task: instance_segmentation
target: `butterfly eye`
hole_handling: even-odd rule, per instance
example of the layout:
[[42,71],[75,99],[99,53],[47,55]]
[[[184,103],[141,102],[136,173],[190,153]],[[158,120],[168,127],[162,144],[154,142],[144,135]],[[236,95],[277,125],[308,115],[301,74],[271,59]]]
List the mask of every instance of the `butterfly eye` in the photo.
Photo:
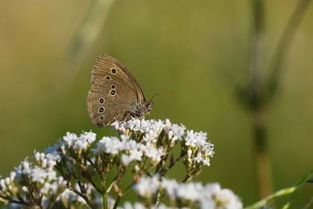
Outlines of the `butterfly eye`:
[[117,87],[114,85],[112,85],[111,88],[114,89]]
[[102,115],[98,118],[101,120],[105,119],[104,118],[104,116]]
[[115,95],[116,91],[115,90],[111,90],[110,94],[111,92],[111,95]]
[[114,75],[116,73],[116,69],[114,68],[112,68],[111,71]]
[[104,103],[104,99],[102,98],[100,98],[99,101],[100,104],[103,104]]
[[112,79],[108,76],[105,78],[108,80]]
[[102,107],[100,107],[99,110],[100,113],[104,112],[104,108]]

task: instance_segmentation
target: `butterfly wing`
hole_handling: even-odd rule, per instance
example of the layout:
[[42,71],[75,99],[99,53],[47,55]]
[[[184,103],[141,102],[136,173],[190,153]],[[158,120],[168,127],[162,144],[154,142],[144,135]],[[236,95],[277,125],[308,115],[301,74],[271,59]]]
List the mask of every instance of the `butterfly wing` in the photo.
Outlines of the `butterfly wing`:
[[88,94],[87,100],[88,112],[90,118],[94,124],[101,126],[112,123],[117,120],[119,121],[124,120],[126,115],[130,110],[131,106],[138,101],[145,100],[143,93],[138,83],[128,70],[115,59],[108,55],[99,55],[96,60],[92,70],[91,83],[91,88]]
[[136,94],[138,102],[139,101],[146,101],[144,94],[139,84],[132,74],[129,71],[124,65],[119,62],[114,58],[108,55],[100,55],[106,57],[109,59],[111,59],[114,64],[118,66],[122,69],[125,74],[127,74],[128,78],[131,82],[130,82],[134,87],[136,90]]

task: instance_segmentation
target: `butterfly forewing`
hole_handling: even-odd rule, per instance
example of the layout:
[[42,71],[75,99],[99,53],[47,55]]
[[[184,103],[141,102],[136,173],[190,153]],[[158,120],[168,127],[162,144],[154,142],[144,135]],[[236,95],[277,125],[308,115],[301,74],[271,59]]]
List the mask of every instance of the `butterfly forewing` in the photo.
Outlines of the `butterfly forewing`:
[[128,76],[128,77],[131,81],[131,83],[134,87],[136,90],[136,94],[138,102],[139,101],[144,101],[146,100],[144,96],[143,92],[138,82],[137,81],[125,66],[124,66],[115,59],[113,57],[113,62],[122,69],[123,69],[123,73],[124,71]]
[[99,55],[96,60],[92,71],[91,84],[91,88],[88,94],[87,103],[89,116],[94,124],[101,126],[111,123],[116,120],[120,121],[124,119],[133,104],[140,100],[145,100],[142,90],[137,82],[127,69],[123,66],[115,59],[108,55]]

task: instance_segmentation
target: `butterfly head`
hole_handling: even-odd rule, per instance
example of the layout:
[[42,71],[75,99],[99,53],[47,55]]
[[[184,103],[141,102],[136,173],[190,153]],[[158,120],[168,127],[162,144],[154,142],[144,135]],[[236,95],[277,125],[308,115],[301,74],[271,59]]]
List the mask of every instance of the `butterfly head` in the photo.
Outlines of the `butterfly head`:
[[146,112],[148,113],[152,110],[153,104],[153,102],[152,101],[148,101],[145,105]]
[[153,105],[153,101],[156,96],[158,96],[158,93],[156,93],[145,105],[146,112],[149,113],[152,109]]

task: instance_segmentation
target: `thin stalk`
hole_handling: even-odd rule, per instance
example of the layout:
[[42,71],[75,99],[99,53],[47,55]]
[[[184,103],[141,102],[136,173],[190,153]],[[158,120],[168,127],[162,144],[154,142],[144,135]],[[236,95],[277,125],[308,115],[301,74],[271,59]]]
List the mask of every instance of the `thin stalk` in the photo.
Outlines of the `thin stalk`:
[[182,181],[184,183],[188,183],[192,178],[193,177],[187,174]]
[[268,87],[271,94],[275,91],[278,85],[279,81],[279,77],[281,74],[282,66],[284,59],[290,48],[291,44],[296,32],[300,25],[301,21],[302,21],[311,1],[312,0],[298,0],[297,4],[287,23],[284,28],[281,36],[277,44],[275,51],[274,51],[270,65],[270,73],[268,81]]
[[267,137],[266,132],[265,118],[266,114],[265,110],[259,108],[252,113],[252,118],[253,122],[252,127],[253,130],[254,146],[255,168],[256,176],[258,182],[259,196],[264,197],[272,193],[272,183],[271,168],[271,164],[268,155],[268,141]]
[[108,205],[108,194],[106,191],[103,195],[103,209],[108,209],[109,208]]
[[262,206],[267,206],[269,202],[276,198],[277,198],[285,196],[289,196],[288,201],[280,208],[284,209],[288,209],[290,207],[292,200],[300,189],[304,186],[313,175],[313,170],[309,172],[299,181],[297,183],[295,186],[293,186],[279,190],[274,193],[255,203],[251,205],[244,208],[245,209],[258,209],[264,207]]
[[166,173],[173,168],[175,164],[183,158],[186,154],[182,153],[181,154],[177,159],[176,159],[172,162],[170,162],[170,164],[160,172],[161,177],[162,176],[165,176]]
[[250,112],[252,124],[251,124],[253,132],[253,138],[255,169],[256,176],[258,184],[258,191],[260,196],[264,197],[272,192],[272,185],[271,168],[270,161],[268,157],[268,152],[266,131],[265,118],[266,113],[263,101],[263,77],[262,70],[265,68],[262,64],[263,46],[264,26],[264,0],[253,0],[252,4],[253,14],[253,26],[251,46],[251,53],[249,68],[249,73],[250,73],[248,86],[249,94],[248,94],[251,107]]
[[104,178],[102,182],[103,194],[102,199],[103,197],[103,209],[107,209],[109,208],[108,205],[108,195],[106,187],[106,178]]
[[252,4],[253,12],[253,26],[251,48],[251,53],[249,71],[250,73],[248,87],[249,92],[250,110],[252,124],[255,160],[255,169],[259,190],[259,194],[262,198],[273,192],[272,191],[272,187],[271,164],[268,155],[268,139],[266,133],[267,129],[265,120],[267,113],[265,107],[277,88],[281,74],[282,64],[291,44],[293,38],[302,20],[311,0],[299,0],[283,31],[273,55],[270,65],[270,72],[269,77],[264,80],[264,67],[262,63],[263,47],[263,40],[265,24],[264,23],[264,0],[253,0]]
[[121,198],[121,196],[117,196],[117,197],[114,204],[113,209],[117,209],[118,206]]
[[246,209],[258,209],[262,207],[263,206],[264,206],[271,200],[278,197],[289,195],[295,192],[296,188],[297,187],[288,187],[290,188],[286,188],[278,191],[273,194],[268,196],[261,200],[256,203],[253,204],[253,205],[243,208]]
[[92,209],[96,209],[86,195],[73,188],[72,187],[72,191],[84,199],[88,206]]

